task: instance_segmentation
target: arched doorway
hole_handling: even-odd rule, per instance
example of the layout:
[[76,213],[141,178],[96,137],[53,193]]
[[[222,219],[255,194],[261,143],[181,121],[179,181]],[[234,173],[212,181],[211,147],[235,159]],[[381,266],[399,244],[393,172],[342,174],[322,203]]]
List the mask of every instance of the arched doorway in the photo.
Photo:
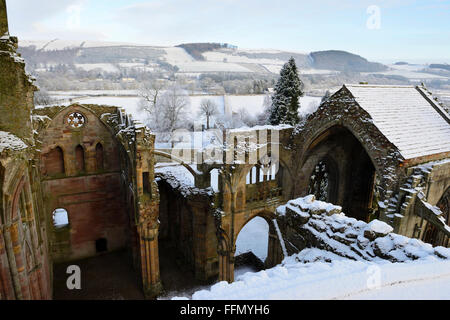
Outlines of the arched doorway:
[[306,175],[305,179],[308,184],[304,189],[304,193],[313,194],[320,200],[331,202],[342,206],[344,211],[348,216],[353,217],[359,220],[368,221],[373,213],[372,205],[374,193],[376,170],[370,157],[361,143],[347,128],[340,126],[335,126],[330,128],[318,136],[310,145],[306,152],[305,161],[302,170]]
[[[423,240],[428,243],[432,244],[434,246],[442,246],[447,247],[450,245],[450,241],[449,237],[441,233],[436,227],[429,223],[428,223],[424,233]],[[444,219],[446,224],[450,227],[450,187],[444,193],[439,201],[436,206],[439,207],[443,214],[442,216]]]
[[159,192],[159,227],[158,238],[159,258],[160,276],[162,285],[165,291],[162,298],[169,297],[173,295],[182,295],[192,293],[201,285],[201,281],[196,278],[196,246],[195,241],[201,235],[195,234],[194,210],[189,201],[183,194],[166,179],[174,170],[180,174],[182,172],[193,186],[194,178],[188,170],[182,166],[157,167],[157,180]]
[[239,233],[236,239],[235,264],[235,279],[246,272],[257,271],[264,269],[264,264],[268,256],[269,244],[269,225],[265,218],[257,216],[246,223]]

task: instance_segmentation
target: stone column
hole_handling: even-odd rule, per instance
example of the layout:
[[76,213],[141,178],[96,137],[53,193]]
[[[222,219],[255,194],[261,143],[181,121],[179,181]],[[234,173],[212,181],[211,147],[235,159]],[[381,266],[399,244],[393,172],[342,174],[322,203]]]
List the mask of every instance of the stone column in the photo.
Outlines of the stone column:
[[230,283],[234,281],[234,257],[231,256],[231,252],[223,251],[219,253],[219,281],[226,281]]
[[281,262],[283,258],[283,255],[279,239],[273,226],[270,226],[269,231],[268,255],[265,263],[265,268],[269,268],[273,267]]
[[3,225],[0,228],[0,300],[10,300],[15,299],[14,289],[9,268],[9,264],[6,249],[5,241],[3,235]]
[[144,223],[140,227],[141,264],[142,276],[144,293],[147,298],[155,298],[162,290],[162,285],[160,280],[159,263],[158,240],[158,228],[154,228],[149,224]]
[[0,0],[0,37],[1,37],[6,33],[9,31],[8,28],[7,10],[6,7],[6,0]]
[[10,230],[11,242],[16,264],[16,269],[18,276],[19,285],[22,296],[21,298],[25,300],[29,300],[32,298],[31,296],[25,261],[22,248],[20,241],[19,226],[19,221],[12,224]]

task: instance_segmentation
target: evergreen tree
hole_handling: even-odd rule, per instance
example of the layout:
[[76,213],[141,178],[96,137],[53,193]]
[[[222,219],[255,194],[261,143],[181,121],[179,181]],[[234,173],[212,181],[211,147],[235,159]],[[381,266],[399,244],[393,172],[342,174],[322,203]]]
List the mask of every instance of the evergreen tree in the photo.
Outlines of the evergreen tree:
[[280,73],[280,77],[275,87],[275,92],[272,98],[272,105],[269,117],[269,124],[273,125],[284,124],[296,125],[299,121],[298,110],[300,106],[299,102],[299,98],[304,95],[303,90],[303,84],[298,75],[298,70],[293,57],[291,57],[289,61],[284,65]]

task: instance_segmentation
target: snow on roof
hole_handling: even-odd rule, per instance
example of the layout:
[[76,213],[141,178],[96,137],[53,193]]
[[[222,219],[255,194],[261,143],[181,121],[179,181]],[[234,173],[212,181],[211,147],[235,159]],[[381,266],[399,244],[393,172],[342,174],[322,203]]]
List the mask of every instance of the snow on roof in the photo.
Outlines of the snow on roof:
[[2,131],[0,131],[0,153],[7,149],[16,151],[26,149],[27,145],[20,139],[14,135],[10,133]]
[[356,101],[372,118],[374,123],[387,139],[397,147],[402,155],[406,159],[411,159],[450,151],[450,118],[446,112],[439,106],[433,102],[433,98],[430,94],[418,87],[408,86],[366,85],[344,85],[354,97]]

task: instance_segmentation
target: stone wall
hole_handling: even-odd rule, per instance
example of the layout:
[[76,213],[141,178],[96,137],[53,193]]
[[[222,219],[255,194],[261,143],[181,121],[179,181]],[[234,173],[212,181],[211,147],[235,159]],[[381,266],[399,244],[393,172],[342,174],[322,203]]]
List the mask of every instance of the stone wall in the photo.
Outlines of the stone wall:
[[33,97],[35,88],[29,76],[25,73],[23,61],[16,52],[17,46],[17,39],[6,34],[7,27],[5,1],[1,0],[0,5],[0,181],[0,299],[50,299],[52,295],[51,274],[51,262],[48,252],[46,217],[43,213],[43,205],[38,164],[34,156],[35,144],[31,119],[31,111],[33,107]]
[[32,127],[30,113],[34,107],[33,102],[34,92],[36,89],[32,82],[31,78],[26,74],[24,61],[16,51],[17,47],[17,38],[11,37],[5,37],[0,39],[0,104],[1,108],[0,127],[2,131],[10,132],[22,139],[28,144],[32,144]]
[[[54,262],[60,262],[88,257],[96,255],[96,241],[106,238],[108,251],[125,248],[129,240],[129,220],[122,188],[121,173],[121,160],[119,146],[111,131],[89,107],[75,106],[65,108],[44,110],[46,119],[38,137],[40,144],[40,165],[42,177],[42,189],[45,202],[45,208],[49,223],[48,230],[52,230],[51,235],[51,245]],[[68,212],[69,224],[66,228],[55,228],[52,224],[52,215],[54,210],[60,208],[64,209]],[[74,123],[73,115],[79,115],[78,123]],[[62,173],[55,169],[63,169]],[[59,150],[55,156],[55,150]]]

